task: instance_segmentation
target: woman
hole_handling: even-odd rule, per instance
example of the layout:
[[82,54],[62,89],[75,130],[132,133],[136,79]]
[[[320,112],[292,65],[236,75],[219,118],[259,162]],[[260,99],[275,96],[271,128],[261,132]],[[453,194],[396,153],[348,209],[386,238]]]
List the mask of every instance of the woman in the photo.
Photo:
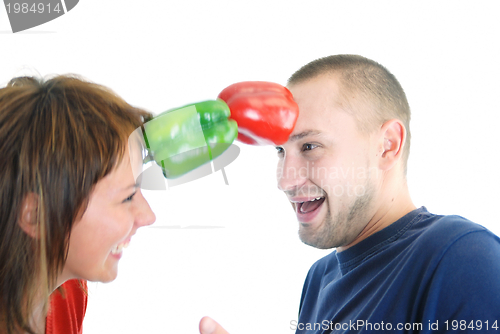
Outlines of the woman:
[[134,175],[139,175],[142,162],[140,145],[128,145],[129,135],[152,116],[146,112],[132,107],[105,87],[84,81],[75,77],[61,76],[45,81],[29,77],[15,78],[4,88],[0,89],[0,311],[0,333],[80,333],[86,305],[85,280],[108,282],[115,279],[121,252],[138,228],[153,223],[156,218],[142,194]]

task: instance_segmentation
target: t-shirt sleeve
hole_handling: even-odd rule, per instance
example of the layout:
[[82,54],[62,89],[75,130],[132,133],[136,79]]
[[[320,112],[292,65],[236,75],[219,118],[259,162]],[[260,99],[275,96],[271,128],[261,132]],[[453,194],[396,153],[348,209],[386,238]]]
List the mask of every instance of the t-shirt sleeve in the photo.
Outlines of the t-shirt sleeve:
[[49,308],[46,320],[46,334],[81,334],[83,330],[82,326],[87,306],[87,284],[85,280],[67,280],[61,287],[62,291],[57,290],[52,293],[50,297]]
[[[423,318],[428,320],[428,327],[434,325],[432,333],[445,332],[453,333],[462,332],[482,333],[497,332],[500,328],[500,239],[488,230],[470,232],[462,236],[450,245],[442,257],[433,274],[426,298]],[[492,326],[497,326],[496,331]],[[436,325],[440,329],[436,331]]]

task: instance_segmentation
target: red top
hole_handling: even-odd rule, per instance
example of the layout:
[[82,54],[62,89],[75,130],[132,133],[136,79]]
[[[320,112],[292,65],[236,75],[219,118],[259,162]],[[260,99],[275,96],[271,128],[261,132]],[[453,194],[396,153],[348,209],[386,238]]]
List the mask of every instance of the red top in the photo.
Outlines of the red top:
[[86,310],[87,304],[87,282],[84,280],[77,280],[75,279],[66,281],[61,287],[64,289],[64,295],[57,290],[52,293],[50,297],[50,303],[46,320],[46,334],[82,334],[82,325]]

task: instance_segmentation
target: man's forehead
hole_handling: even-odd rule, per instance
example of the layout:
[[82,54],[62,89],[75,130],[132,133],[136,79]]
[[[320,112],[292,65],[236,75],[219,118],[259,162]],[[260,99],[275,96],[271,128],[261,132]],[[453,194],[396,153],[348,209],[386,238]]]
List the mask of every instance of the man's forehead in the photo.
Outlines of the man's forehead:
[[336,113],[337,115],[336,105],[327,100],[311,99],[306,102],[298,103],[299,109],[299,115],[293,131],[289,138],[289,141],[295,141],[307,136],[316,136],[326,132],[333,127],[336,120]]
[[304,126],[303,129],[314,129],[320,127],[322,122],[325,122],[317,119],[323,119],[330,115],[331,110],[341,106],[338,88],[337,84],[332,84],[332,80],[328,78],[317,78],[302,83],[298,83],[290,86],[290,90],[299,108],[299,117],[297,121],[297,125],[301,126],[308,124],[311,126]]
[[292,93],[292,95],[301,95],[302,92],[311,91],[315,92],[322,95],[334,96],[338,94],[340,85],[338,77],[333,73],[323,73],[307,79],[294,83],[288,85],[287,87]]
[[339,102],[339,88],[338,79],[333,74],[328,73],[322,74],[315,77],[289,85],[288,87],[299,107],[299,115],[294,130],[290,136],[288,142],[295,142],[302,138],[314,136],[327,137],[333,132],[337,132],[339,125],[338,123],[343,123],[344,119],[338,117],[340,113],[345,113]]
[[297,141],[303,138],[311,136],[317,136],[321,134],[322,132],[318,130],[306,130],[296,133],[292,133],[289,138],[288,141],[291,142]]

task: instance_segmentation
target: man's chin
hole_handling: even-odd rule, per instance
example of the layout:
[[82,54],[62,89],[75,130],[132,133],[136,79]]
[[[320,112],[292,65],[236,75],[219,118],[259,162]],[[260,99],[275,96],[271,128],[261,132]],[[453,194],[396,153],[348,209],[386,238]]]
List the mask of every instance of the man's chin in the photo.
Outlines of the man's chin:
[[302,242],[307,245],[315,248],[322,249],[330,249],[336,247],[332,241],[325,239],[321,232],[315,231],[307,231],[307,227],[300,226],[299,231],[299,237]]

